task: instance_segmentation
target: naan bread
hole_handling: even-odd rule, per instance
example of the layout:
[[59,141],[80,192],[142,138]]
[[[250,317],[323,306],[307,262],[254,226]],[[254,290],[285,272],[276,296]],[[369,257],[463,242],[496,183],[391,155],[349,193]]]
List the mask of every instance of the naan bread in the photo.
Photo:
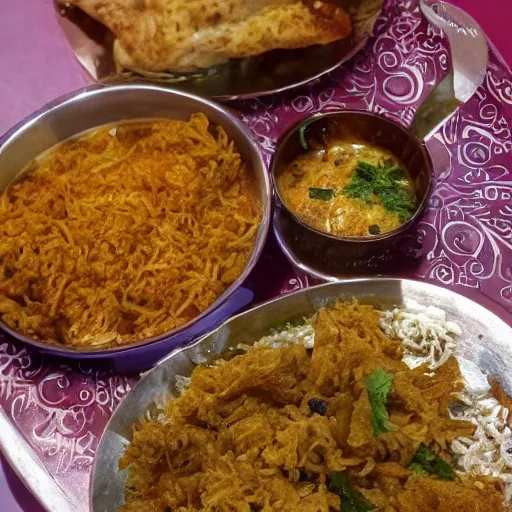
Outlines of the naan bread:
[[275,49],[293,49],[328,43],[347,37],[351,31],[350,21],[347,14],[331,0],[158,0],[67,0],[66,3],[78,7],[110,29],[115,34],[114,57],[119,68],[152,72],[187,70],[210,67],[232,59],[249,57]]

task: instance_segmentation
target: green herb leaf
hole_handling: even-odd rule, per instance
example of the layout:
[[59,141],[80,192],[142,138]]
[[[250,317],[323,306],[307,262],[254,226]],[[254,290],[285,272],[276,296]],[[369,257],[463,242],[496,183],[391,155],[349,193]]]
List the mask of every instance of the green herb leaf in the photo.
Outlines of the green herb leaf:
[[352,176],[351,183],[344,188],[343,193],[348,197],[361,199],[367,203],[372,204],[373,187],[371,182],[367,180],[363,177],[356,171]]
[[302,148],[307,151],[309,148],[308,142],[306,138],[306,131],[309,123],[305,123],[300,127],[299,132],[299,141]]
[[302,148],[306,151],[310,149],[308,140],[306,137],[306,133],[310,125],[317,120],[317,116],[312,116],[304,121],[304,123],[300,126],[299,131],[299,141]]
[[330,481],[329,490],[341,497],[341,505],[340,512],[369,512],[376,509],[376,506],[367,501],[363,495],[360,492],[353,488],[346,472],[334,472],[330,474]]
[[396,190],[382,190],[378,195],[384,207],[389,211],[396,213],[400,220],[403,221],[408,220],[416,207],[416,203],[415,199],[401,189]]
[[400,187],[400,182],[405,179],[405,173],[399,166],[395,165],[384,167],[378,167],[367,162],[359,161],[351,178],[351,182],[344,188],[343,192],[347,197],[358,198],[370,204],[372,203],[372,195],[378,196],[382,204],[387,210],[396,214],[402,222],[411,217],[416,208],[416,197]]
[[304,325],[306,322],[303,316],[297,316],[299,317],[294,317],[286,321],[271,323],[269,326],[269,328],[276,331],[281,331],[293,327]]
[[413,471],[417,473],[427,473],[431,475],[436,475],[444,480],[455,480],[456,474],[450,465],[435,455],[435,453],[424,444],[422,443],[418,448],[409,467]]
[[[302,148],[307,151],[312,148],[310,142],[307,137],[307,132],[310,126],[314,123],[319,120],[319,115],[312,115],[303,122],[298,131],[299,141]],[[323,126],[320,131],[321,131],[321,145],[325,145],[327,142],[327,134],[328,130],[326,126]]]
[[372,411],[372,420],[373,432],[375,436],[394,430],[394,426],[390,423],[388,413],[386,408],[388,392],[391,390],[393,377],[382,369],[378,368],[367,377],[367,388]]
[[318,200],[327,201],[331,200],[334,196],[334,190],[329,188],[330,189],[316,188],[309,188],[309,198],[312,199]]
[[427,473],[422,465],[416,462],[412,462],[409,467],[409,468],[413,473],[426,475],[429,473]]

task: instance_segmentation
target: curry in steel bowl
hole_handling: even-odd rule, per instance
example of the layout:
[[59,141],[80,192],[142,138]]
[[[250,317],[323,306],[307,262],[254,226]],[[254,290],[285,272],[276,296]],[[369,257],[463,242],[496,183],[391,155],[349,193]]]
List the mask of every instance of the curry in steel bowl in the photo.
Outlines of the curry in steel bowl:
[[304,124],[298,133],[303,151],[276,176],[277,189],[286,207],[306,224],[315,229],[333,236],[354,237],[377,235],[393,231],[410,219],[418,205],[415,187],[405,166],[392,152],[377,144],[364,139],[346,130],[345,126],[332,119],[313,133],[308,132],[308,123]]

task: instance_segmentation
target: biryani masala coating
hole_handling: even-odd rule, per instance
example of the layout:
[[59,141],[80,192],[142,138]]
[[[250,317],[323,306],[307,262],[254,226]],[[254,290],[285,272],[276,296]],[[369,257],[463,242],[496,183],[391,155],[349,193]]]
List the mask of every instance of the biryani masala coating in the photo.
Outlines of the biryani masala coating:
[[[212,367],[199,366],[193,372],[190,386],[177,398],[168,403],[163,421],[144,421],[134,428],[133,439],[121,461],[121,467],[130,469],[125,504],[118,512],[266,511],[334,512],[356,500],[374,508],[345,508],[341,510],[376,510],[388,512],[462,511],[497,512],[504,510],[502,489],[496,479],[454,476],[449,480],[410,468],[420,446],[429,446],[442,468],[450,468],[449,444],[458,436],[471,434],[475,427],[470,423],[449,419],[448,408],[451,393],[463,389],[457,360],[453,358],[429,377],[427,365],[411,370],[401,361],[402,345],[385,337],[379,327],[379,312],[368,306],[338,303],[332,309],[319,311],[316,321],[315,345],[312,353],[301,345],[288,345],[281,348],[258,348]],[[373,414],[373,394],[368,379],[376,373],[393,377],[387,400],[389,431],[376,436]],[[333,490],[333,481],[341,475],[352,488],[350,496]],[[324,401],[327,407],[317,407]]]
[[167,332],[183,325],[208,308],[240,275],[250,257],[261,218],[261,210],[256,187],[245,164],[222,128],[213,129],[204,114],[193,114],[189,121],[163,119],[129,122],[114,128],[107,126],[65,142],[44,155],[0,196],[0,316],[6,324],[25,335],[50,343],[58,343],[81,348],[103,348],[130,343]]

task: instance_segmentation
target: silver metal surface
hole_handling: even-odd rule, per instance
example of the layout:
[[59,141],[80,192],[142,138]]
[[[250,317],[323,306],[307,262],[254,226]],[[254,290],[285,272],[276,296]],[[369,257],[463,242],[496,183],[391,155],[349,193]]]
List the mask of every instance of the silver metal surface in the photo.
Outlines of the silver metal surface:
[[114,413],[99,444],[92,475],[90,491],[90,512],[114,512],[124,501],[124,489],[126,481],[126,471],[118,471],[119,460],[131,438],[133,422],[141,417],[148,408],[176,395],[175,382],[176,375],[189,377],[197,363],[212,363],[228,349],[240,343],[251,344],[269,332],[270,326],[303,316],[308,316],[337,299],[357,298],[360,302],[384,308],[395,306],[407,307],[412,300],[424,305],[433,305],[446,311],[448,318],[461,326],[463,331],[459,342],[458,357],[478,367],[501,381],[507,393],[512,391],[512,374],[508,371],[512,364],[512,329],[496,316],[478,304],[452,291],[429,284],[416,281],[396,279],[362,279],[326,284],[302,290],[266,303],[231,319],[190,347],[179,350],[168,356],[142,378]]
[[0,140],[0,193],[8,186],[31,160],[58,143],[83,132],[102,125],[128,120],[148,118],[167,118],[187,120],[192,113],[203,112],[213,124],[222,126],[233,141],[255,178],[262,206],[262,220],[258,230],[252,255],[241,275],[209,308],[192,321],[173,331],[136,343],[117,348],[91,352],[74,350],[70,348],[49,346],[13,331],[0,321],[0,326],[20,340],[60,355],[80,354],[84,356],[100,353],[106,355],[114,354],[159,341],[182,332],[218,308],[238,289],[253,268],[263,249],[270,221],[272,195],[268,173],[259,149],[249,130],[229,109],[208,100],[183,92],[151,85],[124,85],[116,86],[93,86],[57,99],[16,126]]
[[[0,446],[4,447],[2,452],[12,468],[27,487],[36,497],[44,509],[48,512],[74,512],[74,508],[60,487],[40,461],[32,448],[8,417],[4,410],[0,408]],[[0,510],[4,510],[1,505]]]
[[211,68],[183,73],[136,73],[127,71],[118,75],[113,58],[113,34],[102,25],[94,21],[77,8],[66,6],[64,1],[59,0],[54,3],[63,30],[79,62],[93,79],[105,83],[124,83],[143,80],[188,91],[192,93],[224,101],[278,93],[307,83],[331,71],[347,61],[364,48],[373,34],[374,26],[381,12],[384,0],[336,0],[351,17],[353,32],[350,37],[325,45],[318,45],[292,50],[276,50],[245,59],[235,59],[228,63]]
[[488,60],[488,47],[486,37],[482,29],[471,16],[461,9],[448,3],[435,0],[421,0],[420,7],[428,21],[442,30],[448,39],[451,53],[451,68],[448,74],[433,90],[419,108],[416,113],[411,129],[420,139],[427,140],[452,116],[460,105],[467,102],[474,94],[485,78]]
[[[294,267],[303,271],[309,276],[315,279],[327,282],[336,282],[350,275],[348,272],[327,268],[319,268],[318,261],[311,261],[302,254],[302,247],[295,233],[297,224],[294,221],[283,208],[277,207],[274,212],[273,219],[273,230],[279,247]],[[361,266],[359,275],[367,275],[369,271],[367,267]],[[366,263],[365,259],[361,260]]]

